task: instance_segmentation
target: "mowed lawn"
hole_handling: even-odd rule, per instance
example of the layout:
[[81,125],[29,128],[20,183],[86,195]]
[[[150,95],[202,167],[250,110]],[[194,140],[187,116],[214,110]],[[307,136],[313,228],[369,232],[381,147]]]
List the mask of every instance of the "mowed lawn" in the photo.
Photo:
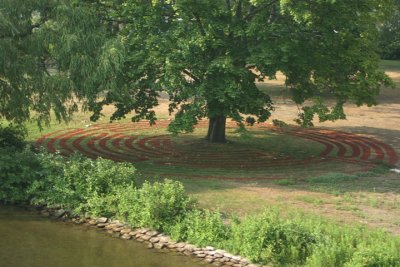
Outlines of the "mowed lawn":
[[[378,165],[366,172],[344,173],[340,164],[325,166],[313,172],[314,165],[308,165],[295,169],[282,166],[279,173],[287,173],[287,177],[281,175],[279,180],[254,180],[250,179],[232,180],[216,179],[212,176],[236,175],[243,178],[251,178],[256,175],[261,176],[268,176],[268,169],[257,171],[250,168],[238,171],[232,168],[214,169],[205,167],[196,169],[182,166],[172,172],[169,166],[160,167],[138,163],[137,167],[144,170],[143,178],[153,180],[162,179],[157,170],[183,182],[188,193],[199,201],[200,206],[219,210],[224,213],[242,216],[259,212],[268,207],[275,207],[282,210],[283,214],[290,214],[294,212],[303,212],[332,219],[341,223],[367,225],[368,227],[384,229],[395,234],[400,234],[400,173],[390,172],[388,166]],[[373,107],[356,107],[350,104],[346,106],[347,120],[333,123],[316,123],[317,127],[354,133],[377,139],[390,145],[400,154],[400,90],[385,89],[379,98],[380,105]],[[277,137],[273,137],[267,132],[254,131],[244,135],[232,129],[228,130],[231,142],[228,149],[222,147],[222,152],[233,153],[230,149],[241,146],[248,147],[254,146],[271,151],[271,155],[285,155],[301,157],[307,153],[315,154],[319,147],[305,142],[302,150],[302,142],[289,135]],[[284,79],[283,75],[278,75],[278,80],[264,82],[259,84],[260,88],[270,93],[277,106],[276,111],[271,119],[278,119],[292,125],[297,113],[297,107],[291,101],[287,90],[283,84]],[[49,127],[45,127],[41,132],[34,123],[27,124],[29,141],[33,142],[44,134],[67,128],[82,128],[94,126],[89,120],[90,114],[82,112],[76,114],[73,120],[68,124],[52,121]],[[400,89],[400,61],[382,61],[381,66],[396,83],[396,89]],[[200,140],[205,131],[200,129],[193,133],[175,137],[177,141],[181,140]],[[170,119],[167,110],[168,101],[160,98],[160,105],[157,109],[160,119]],[[140,134],[146,136],[166,134],[165,130],[156,130],[148,129]],[[113,109],[108,107],[99,123],[106,123]],[[194,177],[200,173],[204,174],[202,178]],[[191,150],[190,145],[180,150]],[[200,141],[195,145],[202,146]],[[129,122],[128,118],[121,122]],[[152,168],[151,173],[145,171]]]

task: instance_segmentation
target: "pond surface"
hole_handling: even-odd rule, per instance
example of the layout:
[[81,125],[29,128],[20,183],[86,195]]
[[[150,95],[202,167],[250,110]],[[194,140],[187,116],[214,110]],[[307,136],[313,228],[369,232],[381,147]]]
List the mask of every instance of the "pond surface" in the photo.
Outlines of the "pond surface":
[[147,249],[143,244],[132,240],[128,241],[110,237],[104,232],[85,226],[78,226],[73,224],[55,221],[42,217],[35,212],[31,212],[18,208],[0,205],[0,266],[9,267],[86,267],[193,267],[203,266],[199,263],[196,263],[194,258]]

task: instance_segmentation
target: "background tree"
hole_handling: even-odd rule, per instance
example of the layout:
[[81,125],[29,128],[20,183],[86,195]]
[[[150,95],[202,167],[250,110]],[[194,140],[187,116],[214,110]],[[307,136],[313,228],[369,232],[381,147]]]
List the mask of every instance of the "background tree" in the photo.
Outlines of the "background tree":
[[90,5],[81,1],[37,0],[1,0],[0,5],[0,117],[18,123],[34,118],[40,122],[48,122],[50,118],[50,112],[54,110],[57,120],[67,120],[72,113],[77,110],[77,101],[85,99],[88,108],[90,104],[90,99],[84,97],[108,88],[110,75],[118,70],[118,64],[123,60],[120,56],[124,47],[118,47],[118,38],[112,34],[111,26],[105,21],[99,19],[99,12]]
[[393,14],[382,26],[380,30],[381,34],[379,41],[380,41],[381,54],[383,59],[400,59],[400,0],[397,0],[396,3]]
[[[349,100],[358,104],[374,105],[381,86],[390,82],[387,76],[378,70],[377,27],[392,7],[392,0],[367,0],[363,1],[331,0],[300,1],[288,0],[103,0],[76,0],[72,1],[54,0],[3,0],[0,4],[0,115],[10,120],[21,121],[28,119],[32,110],[39,121],[49,118],[50,110],[54,110],[58,119],[66,118],[77,108],[76,100],[84,100],[84,107],[93,112],[92,120],[98,119],[104,105],[114,104],[117,109],[110,119],[119,119],[134,111],[133,120],[148,119],[153,124],[157,117],[152,108],[158,104],[157,99],[161,92],[167,92],[171,101],[169,110],[177,115],[168,128],[173,132],[192,131],[195,124],[202,118],[210,118],[207,139],[211,142],[225,142],[225,122],[228,117],[243,125],[245,115],[250,123],[255,117],[258,122],[267,120],[274,106],[270,97],[255,86],[256,80],[273,79],[279,70],[286,76],[286,84],[291,90],[295,102],[300,105],[311,98],[314,102],[303,108],[297,122],[309,126],[316,113],[322,121],[344,118],[343,104]],[[336,98],[336,105],[329,107],[323,102],[325,96]]]

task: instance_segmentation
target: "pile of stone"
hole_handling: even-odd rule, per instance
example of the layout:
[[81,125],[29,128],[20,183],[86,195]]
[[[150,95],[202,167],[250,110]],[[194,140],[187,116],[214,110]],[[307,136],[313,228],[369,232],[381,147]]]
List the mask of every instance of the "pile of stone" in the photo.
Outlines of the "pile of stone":
[[114,237],[120,238],[126,240],[130,240],[132,239],[144,243],[149,249],[158,249],[183,254],[189,256],[195,257],[204,262],[215,266],[232,267],[259,267],[260,265],[253,264],[248,260],[242,257],[233,255],[223,250],[213,248],[209,246],[204,248],[200,248],[194,245],[182,242],[177,242],[173,240],[168,236],[162,233],[146,228],[142,228],[132,229],[127,225],[119,221],[110,219],[103,217],[95,219],[91,218],[81,218],[77,216],[70,218],[69,213],[62,209],[43,209],[39,212],[45,216],[50,216],[71,221],[77,224],[82,224],[101,229],[105,231]]

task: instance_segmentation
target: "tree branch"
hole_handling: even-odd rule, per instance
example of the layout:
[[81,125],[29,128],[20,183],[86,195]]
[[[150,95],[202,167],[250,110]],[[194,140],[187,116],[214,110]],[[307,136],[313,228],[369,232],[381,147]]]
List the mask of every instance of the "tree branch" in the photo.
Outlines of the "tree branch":
[[250,20],[258,13],[264,9],[269,7],[273,5],[279,1],[277,0],[273,0],[270,2],[265,4],[260,6],[261,7],[255,8],[251,8],[249,13],[248,13],[244,19],[245,20]]
[[227,10],[230,11],[231,11],[231,5],[230,0],[226,0]]
[[239,0],[237,5],[236,12],[236,17],[239,18],[241,17],[242,13],[242,0]]
[[193,14],[195,18],[201,34],[203,36],[207,35],[206,34],[206,33],[201,21],[199,16],[195,13],[193,13]]
[[187,75],[196,82],[199,82],[200,81],[199,78],[198,78],[191,73],[191,72],[186,69],[185,68],[182,72]]

